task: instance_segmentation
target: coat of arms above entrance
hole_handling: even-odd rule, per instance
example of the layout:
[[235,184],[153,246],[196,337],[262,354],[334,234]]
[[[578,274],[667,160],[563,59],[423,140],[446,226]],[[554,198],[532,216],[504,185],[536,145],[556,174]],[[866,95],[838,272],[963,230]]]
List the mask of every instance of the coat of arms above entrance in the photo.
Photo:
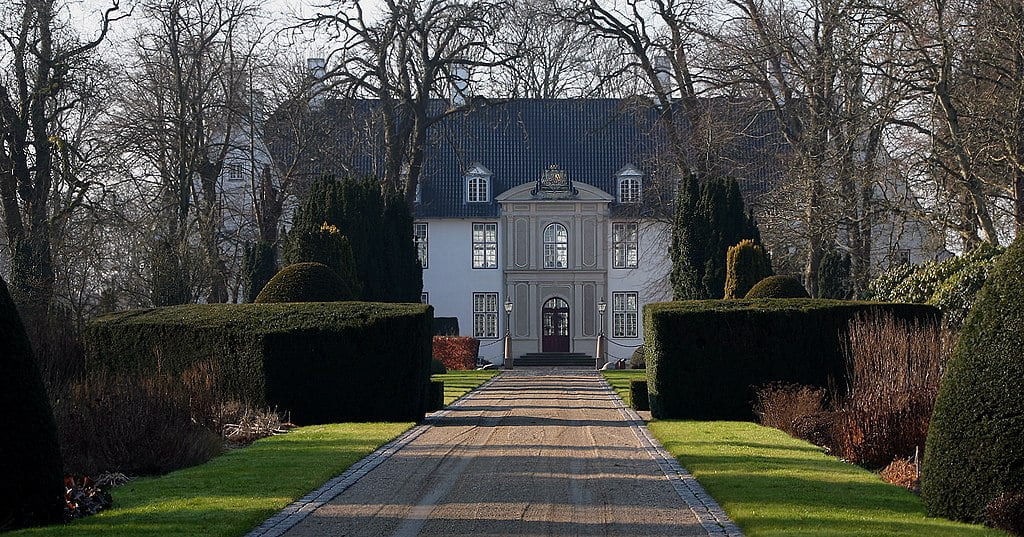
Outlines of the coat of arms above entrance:
[[575,197],[578,193],[565,171],[560,168],[557,164],[552,164],[543,172],[542,176],[538,179],[536,188],[530,193],[535,197],[553,199],[562,199]]

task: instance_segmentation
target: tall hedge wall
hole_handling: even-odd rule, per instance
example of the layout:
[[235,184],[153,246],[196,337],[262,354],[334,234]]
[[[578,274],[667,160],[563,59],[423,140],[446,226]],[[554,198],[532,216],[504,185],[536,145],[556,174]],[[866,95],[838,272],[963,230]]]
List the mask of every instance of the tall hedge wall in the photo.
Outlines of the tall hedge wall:
[[762,299],[758,300],[713,300],[658,303],[645,306],[645,338],[650,405],[654,418],[725,419],[751,420],[754,387],[777,380],[826,387],[832,378],[839,387],[846,385],[842,335],[850,319],[864,311],[888,311],[900,318],[940,317],[939,311],[932,306],[805,299]]
[[89,368],[134,369],[180,373],[193,364],[209,361],[219,364],[229,396],[290,411],[293,421],[300,424],[387,420],[395,421],[420,420],[424,415],[428,389],[433,308],[424,304],[334,303],[215,304],[177,306],[121,312],[97,318],[86,327],[85,335]]

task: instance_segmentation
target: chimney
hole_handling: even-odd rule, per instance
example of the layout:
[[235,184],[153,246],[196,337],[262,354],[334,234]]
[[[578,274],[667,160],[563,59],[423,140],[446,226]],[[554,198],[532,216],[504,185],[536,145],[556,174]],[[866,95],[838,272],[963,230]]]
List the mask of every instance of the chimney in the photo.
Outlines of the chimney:
[[654,57],[653,65],[658,82],[666,96],[670,96],[673,92],[672,67],[668,57],[664,55],[659,55]]
[[451,81],[450,94],[450,102],[453,107],[464,106],[470,96],[470,85],[471,77],[469,67],[461,63],[453,63],[450,68],[450,77]]
[[318,110],[322,107],[324,98],[322,94],[325,89],[324,81],[326,74],[326,60],[323,58],[307,58],[307,66],[311,82],[309,103],[311,108]]

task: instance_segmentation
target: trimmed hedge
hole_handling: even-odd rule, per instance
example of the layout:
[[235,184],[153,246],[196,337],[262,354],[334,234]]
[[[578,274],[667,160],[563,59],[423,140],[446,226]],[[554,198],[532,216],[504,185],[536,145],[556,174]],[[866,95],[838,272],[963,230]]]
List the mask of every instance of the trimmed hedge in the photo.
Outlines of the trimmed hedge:
[[444,408],[444,382],[439,380],[431,380],[428,393],[428,401],[429,399],[427,410],[429,412],[433,412]]
[[435,317],[433,324],[433,335],[438,336],[459,336],[459,323],[457,317]]
[[432,343],[432,353],[434,358],[441,361],[447,370],[472,370],[476,368],[476,360],[479,351],[480,341],[474,337],[456,336],[434,336]]
[[128,311],[100,317],[89,323],[85,331],[88,367],[127,371],[138,370],[179,374],[194,364],[212,360],[221,366],[227,395],[259,405],[269,405],[292,412],[292,421],[303,424],[355,421],[405,421],[421,419],[424,415],[429,381],[432,309],[429,305],[349,302],[226,305],[222,304],[190,305]]
[[4,409],[3,433],[0,439],[0,531],[22,527],[55,523],[63,520],[64,492],[62,477],[63,466],[57,438],[56,426],[44,384],[23,325],[4,281],[0,278],[0,408]]
[[356,296],[349,283],[344,281],[336,272],[326,265],[313,262],[305,262],[288,265],[271,278],[257,296],[254,303],[332,302],[353,300]]
[[788,298],[792,299],[809,298],[809,294],[798,279],[792,276],[781,275],[767,277],[761,280],[752,287],[746,294],[744,298],[749,299],[780,298]]
[[805,299],[764,299],[760,300],[707,300],[647,304],[644,309],[645,343],[647,351],[647,376],[651,409],[654,418],[673,418],[751,420],[755,387],[772,382],[784,382],[826,387],[832,379],[837,387],[845,386],[844,334],[849,321],[859,313],[871,311],[890,313],[900,319],[938,319],[941,314],[932,306]]
[[647,379],[630,379],[630,391],[631,407],[636,410],[641,411],[650,410]]
[[930,515],[975,522],[983,521],[985,506],[1002,493],[1024,492],[1024,238],[1019,237],[1000,258],[981,290],[963,328],[940,387],[928,434],[922,471],[922,497]]

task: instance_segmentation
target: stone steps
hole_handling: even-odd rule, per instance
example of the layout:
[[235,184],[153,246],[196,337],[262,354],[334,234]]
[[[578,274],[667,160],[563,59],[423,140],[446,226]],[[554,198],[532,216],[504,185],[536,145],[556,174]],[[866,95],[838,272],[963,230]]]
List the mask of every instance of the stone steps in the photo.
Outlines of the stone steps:
[[513,359],[513,367],[582,367],[595,368],[595,358],[584,353],[552,352],[546,353],[528,353]]

